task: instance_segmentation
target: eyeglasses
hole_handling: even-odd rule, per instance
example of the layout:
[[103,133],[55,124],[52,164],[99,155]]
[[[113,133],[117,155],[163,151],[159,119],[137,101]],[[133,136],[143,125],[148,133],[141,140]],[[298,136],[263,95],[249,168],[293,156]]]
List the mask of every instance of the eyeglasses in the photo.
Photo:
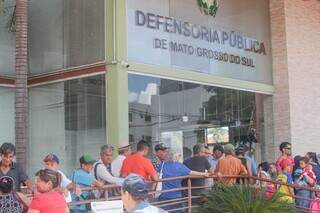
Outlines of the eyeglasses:
[[286,147],[283,149],[291,150],[291,147]]

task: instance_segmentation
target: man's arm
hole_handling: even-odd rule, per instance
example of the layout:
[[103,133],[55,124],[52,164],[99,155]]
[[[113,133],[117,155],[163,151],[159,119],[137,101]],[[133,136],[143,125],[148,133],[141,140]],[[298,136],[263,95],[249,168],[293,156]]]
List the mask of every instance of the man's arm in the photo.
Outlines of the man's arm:
[[[27,187],[32,193],[34,190],[33,184],[32,182],[27,175],[25,170],[18,164],[16,164],[17,166],[19,177],[23,184],[24,183]],[[20,182],[19,184],[21,184]]]
[[205,163],[205,167],[207,171],[211,174],[215,173],[214,172],[214,170],[211,166],[211,165],[207,159],[204,160],[206,160]]
[[217,175],[219,172],[220,174],[220,161],[218,161],[216,167],[214,171],[214,175],[215,173]]
[[280,174],[282,171],[280,163],[281,163],[282,159],[282,157],[279,157],[276,162],[276,169],[278,174]]
[[97,177],[102,180],[112,184],[122,185],[123,179],[121,178],[116,177],[112,176],[103,164],[99,164],[98,166],[97,164]]
[[69,183],[66,187],[67,190],[72,192],[76,194],[78,196],[80,196],[82,193],[82,189],[77,184],[70,182],[72,183]]
[[103,182],[96,180],[92,183],[91,187],[92,185],[92,187],[103,188],[104,184]]
[[240,162],[240,173],[238,174],[243,175],[247,175],[248,174],[247,170],[244,165]]
[[158,174],[156,173],[155,175],[151,176],[150,177],[152,181],[159,181],[160,179]]
[[29,206],[31,202],[32,201],[28,198],[23,194],[19,192],[17,192],[18,195],[21,200],[28,206]]

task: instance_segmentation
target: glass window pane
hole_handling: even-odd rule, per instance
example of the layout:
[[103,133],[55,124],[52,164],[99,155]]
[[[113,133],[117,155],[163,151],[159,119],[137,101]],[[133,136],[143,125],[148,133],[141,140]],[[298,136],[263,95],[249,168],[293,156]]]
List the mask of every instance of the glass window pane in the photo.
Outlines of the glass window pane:
[[14,109],[15,111],[14,104],[14,89],[10,88],[2,87],[0,87],[0,137],[0,143],[7,142],[15,143],[15,131],[14,133],[15,128],[15,124],[14,117],[15,119],[15,114]]
[[14,75],[15,71],[14,65],[15,57],[15,26],[14,22],[15,10],[15,0],[7,0],[5,1],[0,1],[0,76],[1,74],[8,75]]
[[[197,143],[206,143],[210,145],[217,143],[234,143],[232,144],[246,143],[249,147],[252,140],[249,136],[250,131],[260,126],[259,131],[262,131],[261,124],[256,122],[256,94],[248,92],[184,82],[153,77],[147,77],[133,74],[129,74],[129,111],[130,115],[129,130],[130,143],[137,143],[140,139],[150,140],[153,146],[161,141],[183,153],[185,158],[189,157],[193,146]],[[259,118],[260,123],[263,119]]]
[[63,37],[63,0],[30,0],[29,3],[28,12],[29,26],[28,31],[29,53],[29,73],[36,74],[56,70],[64,67]]
[[43,157],[49,153],[55,153],[60,157],[62,169],[68,174],[75,168],[79,167],[78,162],[80,156],[85,153],[98,156],[100,146],[106,143],[105,100],[106,102],[105,91],[105,75],[97,76],[73,80],[31,88],[29,93],[30,99],[30,131],[29,129],[30,139],[29,157],[30,163],[29,168],[32,175],[38,169]]
[[98,0],[30,0],[29,7],[29,21],[30,25],[29,29],[30,59],[30,73],[35,74],[53,71],[58,69],[71,67],[88,64],[104,60],[104,1]]

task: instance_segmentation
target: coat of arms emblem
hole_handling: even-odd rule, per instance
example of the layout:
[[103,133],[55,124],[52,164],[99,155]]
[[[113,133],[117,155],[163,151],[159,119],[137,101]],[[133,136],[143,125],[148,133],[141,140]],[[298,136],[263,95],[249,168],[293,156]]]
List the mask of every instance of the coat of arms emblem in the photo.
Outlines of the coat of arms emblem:
[[217,2],[220,0],[197,0],[201,11],[202,12],[207,15],[209,15],[215,17],[217,13],[219,7],[219,3]]

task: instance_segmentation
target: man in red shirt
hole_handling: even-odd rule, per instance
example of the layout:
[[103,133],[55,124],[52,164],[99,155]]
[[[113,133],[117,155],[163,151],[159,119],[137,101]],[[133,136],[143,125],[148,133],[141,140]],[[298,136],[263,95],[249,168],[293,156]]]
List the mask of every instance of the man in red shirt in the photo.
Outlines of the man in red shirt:
[[142,140],[138,142],[137,147],[137,152],[127,157],[124,161],[120,172],[122,177],[126,177],[131,173],[133,173],[142,176],[146,180],[158,181],[159,177],[150,160],[147,158],[150,147],[148,143],[146,141]]
[[280,151],[281,151],[282,155],[277,159],[276,164],[277,173],[280,174],[282,173],[281,165],[283,160],[288,160],[290,161],[292,166],[291,171],[293,170],[294,162],[294,160],[291,155],[292,155],[291,147],[291,143],[287,142],[282,142],[279,147]]

